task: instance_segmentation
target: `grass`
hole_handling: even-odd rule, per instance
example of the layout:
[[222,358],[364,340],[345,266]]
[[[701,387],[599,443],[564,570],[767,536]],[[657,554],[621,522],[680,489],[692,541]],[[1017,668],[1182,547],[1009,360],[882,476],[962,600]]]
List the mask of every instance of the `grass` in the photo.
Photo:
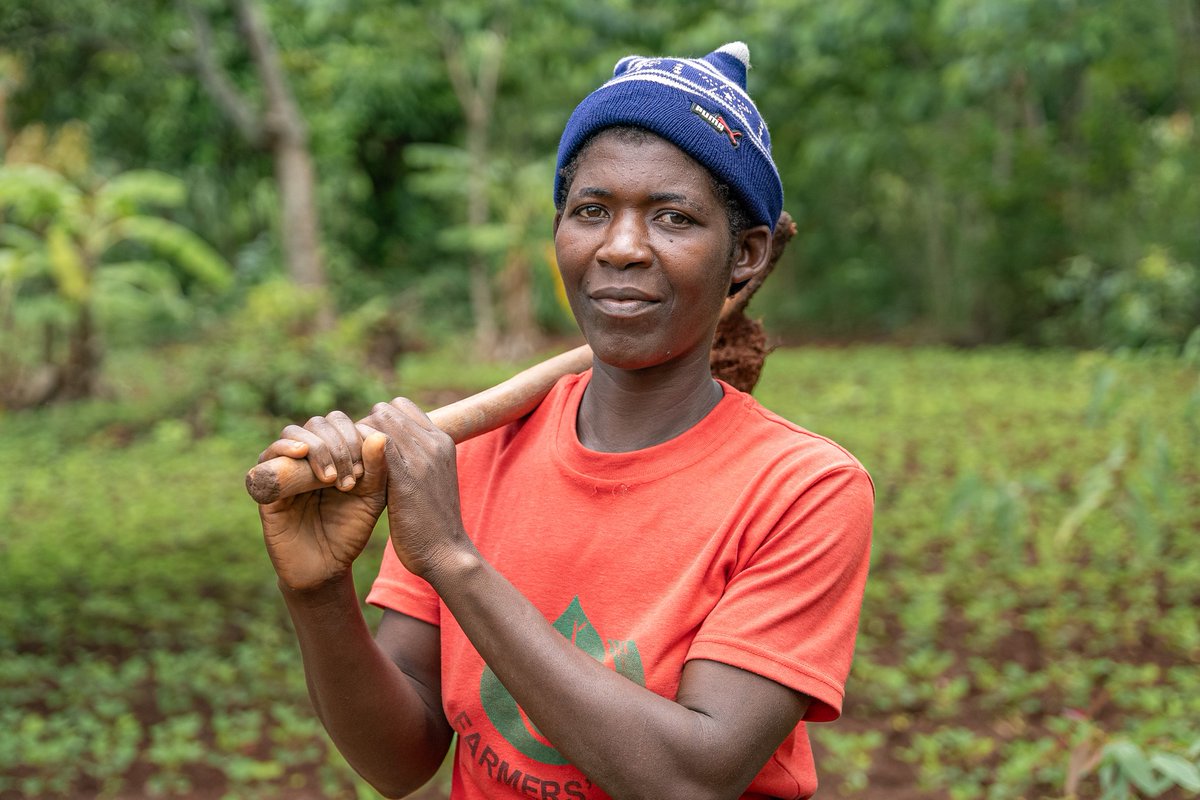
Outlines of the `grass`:
[[[1196,368],[1176,358],[1085,353],[856,347],[775,352],[756,394],[765,405],[849,447],[871,471],[878,491],[875,543],[858,649],[843,720],[812,728],[825,797],[952,798],[1121,797],[1151,784],[1181,797],[1200,751],[1200,559],[1193,550],[1200,525],[1200,387]],[[280,421],[227,413],[220,425],[195,410],[183,360],[139,357],[113,365],[122,400],[0,417],[0,732],[0,797],[373,797],[326,742],[307,704],[298,657],[241,477]],[[487,385],[512,371],[504,366],[465,369],[453,360],[431,356],[407,361],[396,382],[427,405]],[[382,542],[378,536],[358,569],[358,586],[365,592]]]

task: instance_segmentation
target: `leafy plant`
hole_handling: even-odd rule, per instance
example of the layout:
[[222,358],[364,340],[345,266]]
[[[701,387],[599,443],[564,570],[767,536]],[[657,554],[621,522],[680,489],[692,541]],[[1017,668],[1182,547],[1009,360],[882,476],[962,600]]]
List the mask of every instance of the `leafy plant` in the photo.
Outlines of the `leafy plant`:
[[369,365],[372,325],[386,320],[386,310],[372,305],[342,315],[335,330],[323,331],[316,321],[320,308],[319,296],[278,278],[258,285],[247,291],[245,303],[225,324],[211,333],[204,351],[193,352],[192,373],[198,380],[197,425],[202,429],[225,429],[264,414],[300,423],[311,416],[339,408],[361,417],[373,403],[388,399],[398,393],[383,378],[392,374],[395,364]]
[[870,769],[884,743],[884,734],[880,731],[868,731],[861,733],[845,733],[834,728],[818,727],[811,731],[811,737],[820,751],[819,760],[823,768],[839,776],[840,780],[839,788],[843,793],[853,795],[865,791],[869,784]]
[[[1123,346],[1141,347],[1146,345],[1184,342],[1197,326],[1200,303],[1200,268],[1178,259],[1162,246],[1152,246],[1139,260],[1122,268],[1103,267],[1090,257],[1082,255],[1069,260],[1060,272],[1047,279],[1046,295],[1064,308],[1044,326],[1059,338],[1074,342],[1093,342],[1112,347]],[[1068,339],[1067,331],[1075,331]]]
[[[186,195],[182,180],[151,170],[128,171],[105,180],[89,175],[78,183],[51,166],[33,163],[0,165],[0,209],[6,214],[0,233],[0,367],[18,379],[5,382],[0,405],[33,405],[50,400],[89,397],[95,392],[103,350],[100,330],[106,320],[137,307],[156,303],[178,315],[185,314],[184,293],[172,265],[203,288],[221,290],[231,284],[231,269],[216,252],[190,230],[150,211],[180,207]],[[34,355],[17,347],[23,336],[42,340]]]
[[1129,740],[1119,739],[1108,744],[1103,750],[1103,759],[1099,768],[1099,777],[1103,794],[1101,800],[1129,800],[1135,796],[1133,789],[1147,797],[1157,797],[1172,788],[1177,787],[1193,794],[1200,794],[1200,739],[1193,745],[1186,756],[1159,750],[1145,751]]

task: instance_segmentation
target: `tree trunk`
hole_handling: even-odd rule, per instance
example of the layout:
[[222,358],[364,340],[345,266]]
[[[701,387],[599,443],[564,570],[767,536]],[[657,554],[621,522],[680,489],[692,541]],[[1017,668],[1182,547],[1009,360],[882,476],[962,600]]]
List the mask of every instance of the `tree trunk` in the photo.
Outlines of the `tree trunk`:
[[308,288],[323,289],[325,285],[325,276],[320,254],[315,172],[310,152],[304,142],[280,137],[273,148],[276,178],[281,196],[281,224],[282,246],[290,273],[297,284]]
[[[466,147],[470,160],[468,179],[467,223],[473,230],[489,223],[490,215],[488,175],[488,139],[505,40],[501,32],[494,27],[481,35],[486,37],[476,75],[472,75],[467,54],[456,34],[443,25],[441,29],[441,43],[448,74],[467,123]],[[475,324],[474,334],[476,355],[485,359],[493,357],[497,352],[500,331],[497,322],[490,270],[486,253],[474,252],[469,262],[469,289]]]
[[504,357],[511,359],[522,359],[535,352],[540,343],[541,337],[537,324],[533,300],[533,267],[521,248],[512,248],[500,276],[499,286],[505,315]]
[[1177,111],[1194,114],[1200,107],[1200,3],[1195,0],[1176,0],[1172,7],[1179,48],[1177,72],[1181,89]]
[[[258,8],[251,0],[236,0],[235,7],[242,32],[264,90],[265,108],[261,117],[266,141],[273,153],[281,205],[281,228],[282,246],[290,273],[299,286],[324,291],[326,281],[321,256],[315,172],[309,148],[307,129],[286,79],[270,32],[263,21]],[[320,307],[320,327],[328,328],[334,316],[325,298]]]
[[326,291],[327,283],[321,252],[320,226],[316,196],[316,174],[309,146],[307,128],[289,87],[272,38],[253,0],[232,0],[239,26],[263,90],[265,108],[260,112],[252,108],[218,64],[207,21],[187,0],[180,1],[191,19],[196,38],[196,64],[202,82],[219,108],[232,121],[248,142],[272,154],[281,208],[280,230],[281,246],[289,274],[297,285],[321,292],[317,324],[322,330],[331,327],[335,318]]
[[[477,251],[471,254],[469,268],[469,290],[475,324],[474,338],[476,354],[485,359],[494,355],[499,336],[489,264],[486,255]],[[487,166],[487,130],[488,120],[477,115],[468,115],[469,130],[467,138],[471,164],[468,182],[467,221],[470,229],[475,230],[487,224],[489,220]]]
[[69,336],[67,358],[62,371],[57,398],[67,400],[74,400],[88,398],[94,394],[100,357],[91,306],[85,304],[80,307],[74,328]]

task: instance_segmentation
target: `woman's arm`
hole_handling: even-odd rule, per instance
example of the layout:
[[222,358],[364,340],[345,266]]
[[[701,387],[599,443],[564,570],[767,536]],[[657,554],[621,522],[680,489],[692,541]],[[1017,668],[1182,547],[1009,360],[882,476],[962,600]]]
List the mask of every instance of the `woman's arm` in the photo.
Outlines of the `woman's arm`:
[[259,456],[261,461],[281,455],[308,460],[315,476],[330,487],[259,507],[265,543],[296,632],[313,706],[337,746],[355,769],[386,795],[401,796],[420,786],[441,764],[452,736],[441,709],[439,634],[435,626],[396,614],[387,628],[388,656],[371,640],[353,585],[351,566],[368,540],[386,501],[385,436],[356,428],[346,415],[335,412],[326,417],[314,417],[303,427],[291,426]]
[[300,645],[309,693],[318,715],[334,743],[354,769],[386,797],[402,797],[423,785],[441,765],[453,736],[441,707],[439,631],[436,626],[391,611],[380,626],[377,643],[371,636],[361,612],[350,575],[316,592],[298,593],[280,584]]
[[476,649],[540,731],[572,763],[614,798],[737,798],[802,717],[809,698],[773,681],[722,663],[695,659],[685,665],[675,702],[638,685],[596,661],[559,634],[526,598],[477,554],[465,553],[443,561],[423,575],[440,595]]

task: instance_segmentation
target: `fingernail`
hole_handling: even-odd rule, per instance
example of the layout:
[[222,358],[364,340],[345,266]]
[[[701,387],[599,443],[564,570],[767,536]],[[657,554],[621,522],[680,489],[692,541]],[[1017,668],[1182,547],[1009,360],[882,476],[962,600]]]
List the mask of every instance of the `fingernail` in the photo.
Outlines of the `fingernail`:
[[341,488],[344,490],[348,490],[354,487],[355,483],[354,477],[350,476],[346,476],[341,482]]
[[336,478],[337,472],[335,466],[328,466],[324,471],[324,475],[326,480],[332,480]]

